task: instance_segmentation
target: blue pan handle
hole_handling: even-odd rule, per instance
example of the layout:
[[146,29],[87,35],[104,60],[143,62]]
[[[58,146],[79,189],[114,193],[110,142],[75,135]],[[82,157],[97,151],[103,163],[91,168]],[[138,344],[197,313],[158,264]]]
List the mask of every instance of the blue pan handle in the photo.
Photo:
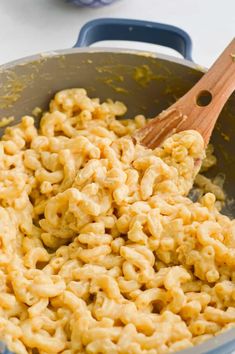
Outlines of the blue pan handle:
[[192,42],[190,36],[183,30],[177,27],[169,25],[147,21],[128,19],[105,18],[90,21],[85,24],[81,29],[76,43],[74,47],[85,47],[90,45],[93,43],[104,40],[123,40],[145,42],[165,46],[174,49],[184,56],[184,58],[192,61]]

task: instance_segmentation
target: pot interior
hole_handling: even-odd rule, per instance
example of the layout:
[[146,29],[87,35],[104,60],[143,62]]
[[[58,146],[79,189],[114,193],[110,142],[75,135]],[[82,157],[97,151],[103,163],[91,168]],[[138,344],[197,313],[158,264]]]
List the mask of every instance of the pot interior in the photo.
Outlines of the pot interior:
[[[196,65],[186,64],[183,60],[173,61],[152,56],[147,53],[99,51],[90,50],[85,52],[77,50],[71,50],[63,53],[39,56],[19,61],[0,68],[0,117],[15,116],[13,124],[17,123],[23,115],[32,113],[35,107],[46,109],[50,100],[55,92],[65,88],[82,87],[86,89],[91,97],[98,97],[102,100],[109,98],[122,101],[128,106],[126,117],[132,117],[137,114],[143,114],[148,117],[153,117],[184,94],[199,80],[203,73]],[[218,162],[208,173],[211,178],[219,173],[225,174],[225,181],[224,188],[228,197],[228,202],[224,212],[230,216],[235,216],[235,202],[233,202],[235,194],[235,95],[233,95],[224,108],[214,131],[211,141],[214,146],[215,152]],[[4,131],[2,127],[0,134]]]

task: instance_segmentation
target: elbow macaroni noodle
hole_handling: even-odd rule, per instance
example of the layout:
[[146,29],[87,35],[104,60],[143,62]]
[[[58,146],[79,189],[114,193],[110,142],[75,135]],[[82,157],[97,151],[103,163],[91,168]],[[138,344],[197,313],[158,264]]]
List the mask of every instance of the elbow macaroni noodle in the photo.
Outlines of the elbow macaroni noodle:
[[[130,137],[133,132],[146,124],[146,118],[140,115],[131,120],[118,120],[126,111],[124,104],[108,100],[102,104],[98,99],[90,99],[84,89],[69,89],[57,93],[51,102],[49,111],[43,114],[39,130],[35,128],[33,118],[25,115],[19,125],[6,128],[0,144],[0,337],[14,353],[65,354],[87,353],[122,354],[166,354],[195,345],[231,327],[235,322],[235,221],[219,213],[216,202],[223,202],[225,197],[220,187],[201,175],[197,175],[200,160],[205,157],[203,138],[195,131],[185,131],[168,138],[162,146],[152,151],[139,145],[134,145]],[[197,186],[204,191],[197,202],[192,202],[187,196],[195,178]],[[208,157],[203,164],[205,170],[216,162],[209,146]]]

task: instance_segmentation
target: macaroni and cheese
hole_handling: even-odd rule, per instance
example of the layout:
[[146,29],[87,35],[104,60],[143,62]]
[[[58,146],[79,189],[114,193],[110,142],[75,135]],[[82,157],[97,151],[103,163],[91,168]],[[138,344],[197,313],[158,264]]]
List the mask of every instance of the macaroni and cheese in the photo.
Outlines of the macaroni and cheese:
[[[146,125],[146,118],[141,115],[129,120],[118,120],[127,111],[124,103],[89,98],[84,89],[69,89],[57,93],[51,102],[49,111],[43,114],[39,129],[35,129],[33,117],[24,116],[20,124],[6,128],[0,144],[0,339],[16,354],[74,354],[78,353],[131,354],[162,354],[171,353],[197,344],[233,326],[235,322],[235,221],[221,214],[217,208],[215,194],[208,192],[211,187],[201,174],[197,179],[198,187],[203,186],[205,192],[196,203],[186,197],[191,189],[201,161],[205,156],[203,138],[195,131],[185,131],[168,138],[161,147],[151,150],[134,144],[130,136],[137,129]],[[224,200],[224,196],[218,186],[217,195],[219,203]]]

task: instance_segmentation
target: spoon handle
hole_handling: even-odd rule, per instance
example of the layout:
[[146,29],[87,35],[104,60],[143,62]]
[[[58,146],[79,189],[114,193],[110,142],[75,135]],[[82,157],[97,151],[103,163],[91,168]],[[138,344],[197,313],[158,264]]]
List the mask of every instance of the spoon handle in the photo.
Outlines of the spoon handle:
[[235,40],[234,38],[224,51],[209,70],[187,93],[171,106],[149,122],[145,127],[137,131],[134,135],[134,140],[150,148],[154,148],[162,143],[166,138],[175,133],[185,130],[197,130],[202,136],[207,145],[216,122],[223,107],[235,89]]
[[235,40],[234,38],[224,51],[209,70],[187,94],[174,104],[172,108],[176,108],[189,117],[185,119],[180,127],[180,131],[187,129],[194,129],[199,131],[203,137],[206,144],[208,143],[215,124],[221,111],[228,99],[235,89]]

